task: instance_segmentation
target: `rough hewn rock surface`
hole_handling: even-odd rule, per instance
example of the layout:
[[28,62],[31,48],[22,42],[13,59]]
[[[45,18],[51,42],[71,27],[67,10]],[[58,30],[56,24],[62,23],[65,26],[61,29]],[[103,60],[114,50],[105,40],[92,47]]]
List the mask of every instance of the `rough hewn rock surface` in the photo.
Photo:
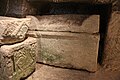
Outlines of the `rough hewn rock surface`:
[[114,11],[119,10],[120,10],[120,1],[118,0],[27,0],[32,2],[37,1],[43,1],[56,2],[58,3],[63,2],[77,2],[84,3],[97,4],[112,4],[113,8],[113,10],[116,10]]
[[28,33],[29,35],[31,34],[32,36],[36,34],[38,38],[39,37],[40,37],[39,44],[39,52],[37,54],[37,61],[40,62],[51,65],[63,67],[79,69],[85,69],[93,72],[97,70],[97,59],[98,55],[99,39],[99,35],[96,34],[94,35],[89,34],[85,33],[76,33],[60,32],[40,32],[42,31],[34,32],[32,31]]
[[110,23],[109,23],[107,35],[105,43],[105,48],[104,55],[105,53],[104,58],[104,66],[108,68],[108,70],[120,71],[120,53],[119,55],[120,51],[120,12],[114,12],[112,15],[111,20],[110,18]]
[[0,0],[0,12],[1,10],[0,15],[10,16],[17,17],[26,17],[27,14],[36,14],[37,12],[37,8],[39,8],[34,5],[33,7],[33,4],[27,2],[27,0]]
[[22,41],[25,39],[25,36],[28,30],[29,25],[30,27],[31,19],[29,18],[20,18],[22,19],[7,17],[0,17],[0,45],[5,44],[10,44]]
[[0,80],[21,80],[19,79],[25,77],[29,75],[34,71],[35,67],[36,60],[36,56],[35,54],[37,50],[36,51],[37,47],[37,40],[36,38],[32,38],[30,37],[28,38],[23,42],[12,45],[7,45],[1,46],[0,51]]
[[120,1],[118,0],[0,0],[1,4],[0,2],[0,15],[12,16],[17,17],[26,17],[27,14],[31,14],[34,15],[39,13],[40,14],[45,11],[47,6],[46,4],[50,2],[59,2],[57,3],[64,2],[76,2],[85,3],[96,4],[100,4],[98,3],[103,4],[112,4],[113,8],[111,9],[115,10],[113,11],[120,10]]
[[[81,32],[94,33],[98,33],[99,31],[99,15],[72,15],[68,14],[70,15],[57,15],[41,16],[36,16],[36,18],[32,16],[27,16],[31,18],[32,18],[32,23],[31,27],[29,27],[30,30],[45,31],[59,31],[60,33],[60,31],[64,32],[62,31],[66,32],[64,31],[69,32]],[[36,24],[36,28],[35,26]]]

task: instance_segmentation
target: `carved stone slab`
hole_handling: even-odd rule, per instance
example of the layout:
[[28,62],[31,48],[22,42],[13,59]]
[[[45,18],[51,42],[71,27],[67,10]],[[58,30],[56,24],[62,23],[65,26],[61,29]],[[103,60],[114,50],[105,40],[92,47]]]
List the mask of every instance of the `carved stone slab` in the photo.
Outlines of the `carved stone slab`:
[[[37,49],[37,40],[36,38],[32,38],[30,37],[28,38],[23,42],[12,45],[7,45],[1,46],[0,51],[1,59],[0,57],[1,61],[0,59],[1,70],[3,71],[0,71],[0,78],[2,75],[2,79],[5,80],[20,80],[20,78],[23,78],[29,75],[34,71],[35,67],[36,59],[36,54],[35,56]],[[5,78],[7,79],[4,79]]]
[[20,18],[22,19],[17,18],[5,17],[0,17],[0,44],[9,44],[19,42],[25,39],[25,36],[28,30],[28,26],[30,25],[31,21],[31,19],[29,18]]
[[66,15],[56,15],[40,16],[32,17],[34,16],[29,16],[27,17],[32,18],[32,23],[31,27],[28,28],[31,30],[50,31],[65,32],[65,31],[68,32],[79,32],[94,33],[98,33],[99,31],[99,22],[100,18],[99,20],[99,15],[77,15],[70,14]]
[[54,32],[34,31],[35,32],[32,31],[28,32],[29,36],[31,35],[31,36],[40,38],[39,43],[39,50],[37,54],[37,61],[40,62],[51,65],[62,67],[71,68],[80,69],[84,69],[89,71],[94,72],[97,70],[97,59],[98,55],[99,39],[99,34],[95,34],[93,35],[85,33],[77,33],[61,32]]

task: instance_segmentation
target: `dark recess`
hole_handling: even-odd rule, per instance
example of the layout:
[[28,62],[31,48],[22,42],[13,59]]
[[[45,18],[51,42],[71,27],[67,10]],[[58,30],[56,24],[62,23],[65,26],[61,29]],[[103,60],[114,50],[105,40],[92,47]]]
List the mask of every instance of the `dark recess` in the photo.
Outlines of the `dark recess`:
[[109,21],[111,17],[112,9],[112,4],[107,4],[97,7],[99,8],[100,20],[100,38],[101,36],[100,41],[99,52],[98,56],[98,60],[99,64],[102,64],[105,54],[104,55],[105,42],[107,34],[108,27]]
[[2,14],[5,14],[7,3],[7,1],[5,0],[0,0],[0,16],[5,16]]

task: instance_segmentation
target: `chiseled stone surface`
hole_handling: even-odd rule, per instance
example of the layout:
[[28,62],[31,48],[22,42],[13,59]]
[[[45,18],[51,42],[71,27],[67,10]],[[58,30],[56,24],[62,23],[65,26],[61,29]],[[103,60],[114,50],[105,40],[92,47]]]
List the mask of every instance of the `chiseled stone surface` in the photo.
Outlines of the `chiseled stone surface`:
[[116,12],[112,13],[112,14],[109,25],[108,26],[108,30],[106,39],[105,44],[104,54],[105,54],[103,59],[103,63],[106,68],[107,66],[107,69],[111,71],[111,70],[116,71],[120,71],[120,12]]
[[[30,28],[28,29],[33,30],[48,31],[57,31],[61,32],[59,31],[74,32],[81,32],[94,33],[98,33],[99,31],[99,15],[73,15],[67,14],[69,15],[56,15],[40,16],[32,17],[34,16],[27,16],[31,18],[32,18],[32,22],[33,22]],[[35,26],[36,24],[36,28]]]
[[9,80],[6,76],[6,71],[7,73],[6,68],[4,64],[6,63],[3,61],[4,56],[3,58],[3,54],[0,54],[0,80]]
[[0,69],[3,71],[0,71],[0,80],[20,80],[20,78],[23,78],[29,75],[34,71],[35,67],[36,59],[36,54],[35,56],[37,49],[36,51],[37,47],[37,40],[36,38],[32,38],[30,37],[28,38],[24,41],[23,42],[12,45],[7,45],[1,46],[0,51],[0,67],[1,65]]
[[27,33],[32,36],[34,36],[40,38],[39,41],[39,50],[37,54],[37,62],[41,62],[47,64],[57,66],[69,68],[82,69],[89,70],[87,71],[95,72],[97,69],[97,59],[98,55],[99,39],[99,34],[95,34],[93,35],[85,33],[76,33],[60,32],[45,32],[40,31],[36,32],[37,31],[32,31]]
[[31,19],[29,18],[18,18],[4,17],[0,17],[0,44],[10,44],[22,41],[25,39],[25,36],[28,30],[28,28],[31,22]]

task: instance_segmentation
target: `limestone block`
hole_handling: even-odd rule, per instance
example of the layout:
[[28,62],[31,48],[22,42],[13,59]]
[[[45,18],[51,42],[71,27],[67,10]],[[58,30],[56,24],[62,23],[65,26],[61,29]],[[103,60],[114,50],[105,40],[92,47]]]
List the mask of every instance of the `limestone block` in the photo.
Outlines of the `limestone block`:
[[120,71],[120,12],[116,12],[112,13],[112,14],[109,25],[108,26],[108,30],[106,39],[105,44],[104,54],[105,54],[103,59],[103,63],[106,69],[107,67],[108,70],[119,71]]
[[28,32],[29,36],[31,35],[31,36],[40,38],[39,43],[39,50],[37,54],[37,62],[41,62],[47,64],[62,67],[71,68],[80,69],[84,69],[89,71],[94,72],[97,70],[97,59],[98,55],[99,39],[99,34],[95,34],[93,35],[85,33],[77,33],[61,32],[51,32],[37,31],[39,32],[33,31],[35,32],[32,31]]
[[5,17],[0,17],[0,44],[9,44],[19,42],[24,40],[25,38],[25,36],[28,30],[28,29],[29,24],[30,26],[31,20],[30,18],[20,18],[22,19],[17,18]]
[[35,56],[37,49],[37,40],[36,38],[32,38],[30,37],[28,38],[23,42],[12,45],[7,45],[1,46],[0,51],[0,67],[1,65],[0,69],[3,71],[0,71],[0,78],[1,78],[0,80],[20,80],[20,78],[22,78],[26,77],[32,73],[35,69],[36,58],[36,54]]
[[[34,16],[29,16],[27,17],[32,18],[32,25],[28,28],[31,30],[35,30],[40,31],[38,30],[43,31],[55,31],[62,32],[60,31],[65,32],[65,31],[68,32],[81,32],[94,33],[98,33],[99,31],[99,15],[77,15],[70,14],[66,15],[56,15],[40,16],[32,17]],[[36,28],[35,26],[36,24]]]

